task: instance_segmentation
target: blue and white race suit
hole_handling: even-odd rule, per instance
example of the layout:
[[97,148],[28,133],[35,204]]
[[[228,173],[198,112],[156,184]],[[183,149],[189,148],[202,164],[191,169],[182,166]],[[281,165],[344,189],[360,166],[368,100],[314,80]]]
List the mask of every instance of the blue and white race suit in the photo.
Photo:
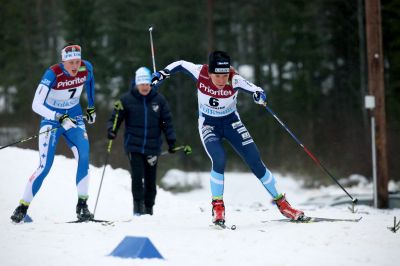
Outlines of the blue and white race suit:
[[[21,202],[27,205],[32,201],[34,196],[39,190],[45,178],[50,170],[54,159],[55,151],[59,138],[63,136],[78,162],[76,178],[76,184],[79,198],[88,198],[88,193],[89,175],[88,171],[89,167],[89,142],[84,123],[82,114],[82,110],[79,102],[82,91],[85,86],[89,107],[94,107],[94,93],[95,82],[93,72],[93,68],[90,62],[82,60],[81,65],[75,77],[70,76],[64,68],[62,63],[51,66],[44,74],[36,90],[35,96],[32,105],[33,111],[39,114],[42,118],[39,132],[47,132],[44,134],[40,134],[38,139],[39,149],[39,166],[29,179],[24,192]],[[77,127],[66,130],[61,126],[57,118],[61,114],[67,114],[77,121]]]
[[211,191],[213,199],[220,199],[223,197],[224,185],[225,154],[222,143],[223,138],[227,140],[246,163],[252,171],[262,183],[273,198],[277,197],[278,193],[275,186],[275,179],[271,172],[267,169],[260,157],[259,151],[250,134],[240,119],[236,106],[238,92],[241,91],[251,94],[257,91],[263,91],[261,88],[244,79],[231,68],[228,81],[224,88],[218,89],[212,82],[208,72],[208,65],[198,65],[182,60],[169,64],[166,68],[173,74],[181,71],[191,76],[196,81],[199,115],[199,134],[205,149],[212,162],[212,166],[210,182],[211,186]]

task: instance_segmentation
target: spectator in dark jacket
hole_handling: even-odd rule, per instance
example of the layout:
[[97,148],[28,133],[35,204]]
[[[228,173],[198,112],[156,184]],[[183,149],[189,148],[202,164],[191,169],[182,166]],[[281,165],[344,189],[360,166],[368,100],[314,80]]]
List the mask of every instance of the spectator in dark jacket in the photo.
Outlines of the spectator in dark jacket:
[[152,215],[155,202],[156,192],[156,177],[157,159],[161,152],[162,140],[161,133],[163,132],[167,141],[170,153],[174,152],[176,137],[173,127],[171,114],[166,100],[163,95],[151,89],[151,73],[149,69],[145,67],[140,67],[135,74],[135,80],[129,92],[125,93],[115,105],[116,106],[108,123],[108,139],[115,139],[119,128],[122,122],[125,121],[124,144],[124,148],[130,161],[132,182],[133,210],[134,215],[148,214]]

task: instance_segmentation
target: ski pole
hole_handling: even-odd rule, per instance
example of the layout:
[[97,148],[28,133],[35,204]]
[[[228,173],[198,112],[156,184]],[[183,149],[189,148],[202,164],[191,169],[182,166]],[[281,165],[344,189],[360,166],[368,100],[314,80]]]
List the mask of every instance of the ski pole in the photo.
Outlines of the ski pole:
[[[100,183],[99,188],[97,195],[94,209],[93,213],[93,217],[95,217],[98,201],[100,194],[101,189],[105,173],[106,167],[108,163],[109,159],[109,154],[110,156],[113,141],[112,139],[108,142],[106,155],[105,162],[103,169]],[[118,100],[115,104],[115,107],[116,113],[113,123],[112,131],[113,130],[114,132],[117,126],[118,116],[119,110],[122,110],[122,103],[119,101]]]
[[26,142],[33,139],[37,138],[38,136],[42,134],[51,132],[56,130],[60,128],[62,126],[59,126],[54,128],[46,130],[47,131],[39,132],[38,134],[25,138],[22,139],[18,141],[0,147],[0,150],[8,147],[11,146],[21,143]]
[[157,72],[156,71],[155,58],[154,48],[152,34],[153,29],[153,25],[150,25],[149,27],[150,43],[151,49],[152,59],[153,69],[153,73]]
[[[183,145],[181,146],[176,147],[173,149],[176,153],[176,151],[183,150],[183,152],[186,154],[184,155],[188,155],[192,153],[192,148],[188,145]],[[159,155],[161,156],[165,155],[170,154],[169,151],[164,151]]]
[[277,116],[266,104],[265,107],[266,109],[279,123],[291,136],[303,149],[309,157],[323,169],[336,183],[350,198],[352,200],[353,204],[356,204],[358,200],[357,198],[353,198],[347,191],[338,181],[328,170],[307,148],[303,145],[300,141],[289,129]]

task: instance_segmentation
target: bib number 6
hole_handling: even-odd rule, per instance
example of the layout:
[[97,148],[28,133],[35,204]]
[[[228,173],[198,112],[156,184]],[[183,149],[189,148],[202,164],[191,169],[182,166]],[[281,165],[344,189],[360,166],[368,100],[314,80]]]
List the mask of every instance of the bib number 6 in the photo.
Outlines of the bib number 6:
[[211,106],[215,107],[219,105],[219,100],[216,98],[211,97],[209,101],[210,106]]

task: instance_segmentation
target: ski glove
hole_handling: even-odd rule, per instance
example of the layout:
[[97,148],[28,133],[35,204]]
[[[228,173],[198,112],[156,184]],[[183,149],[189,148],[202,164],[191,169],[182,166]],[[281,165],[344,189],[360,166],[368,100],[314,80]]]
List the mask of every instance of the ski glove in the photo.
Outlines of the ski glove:
[[57,117],[61,125],[66,131],[72,128],[76,128],[77,127],[76,122],[77,124],[76,120],[68,116],[70,115],[67,114],[57,114]]
[[88,123],[89,124],[93,124],[95,123],[96,115],[95,107],[88,107],[86,110],[86,115]]
[[174,153],[176,152],[175,147],[176,149],[175,143],[176,141],[172,139],[171,140],[167,140],[168,146],[169,146],[168,151],[170,153]]
[[151,85],[153,86],[157,84],[159,82],[170,77],[170,73],[168,69],[163,69],[165,70],[156,71],[158,72],[153,73],[151,81]]
[[190,146],[189,145],[185,145],[183,152],[186,154],[184,155],[188,155],[192,153],[192,150]]
[[110,140],[114,140],[116,137],[117,136],[116,132],[115,132],[111,130],[109,130],[107,136],[108,139]]
[[263,91],[257,91],[253,93],[253,99],[256,104],[264,105],[265,106],[267,104],[266,99],[267,98],[265,92]]

